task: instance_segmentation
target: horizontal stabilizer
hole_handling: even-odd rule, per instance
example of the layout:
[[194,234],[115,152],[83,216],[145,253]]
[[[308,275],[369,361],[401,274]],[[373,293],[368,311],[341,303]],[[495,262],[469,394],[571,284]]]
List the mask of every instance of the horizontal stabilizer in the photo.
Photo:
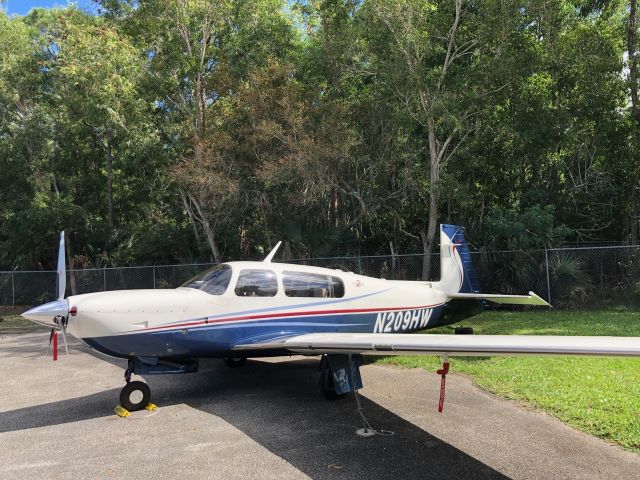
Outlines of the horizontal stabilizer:
[[480,294],[466,293],[448,294],[448,297],[452,299],[473,300],[485,300],[496,303],[503,304],[528,305],[551,306],[548,302],[543,299],[533,292],[529,292],[529,295],[513,295],[491,294]]
[[293,353],[309,354],[316,355],[326,353],[350,353],[395,355],[418,354],[445,354],[464,356],[517,355],[589,355],[612,356],[640,356],[640,337],[572,336],[506,335],[456,335],[410,334],[342,333],[316,333],[295,336],[272,342],[252,344],[238,345],[233,350],[246,352],[256,349],[263,350],[268,349],[287,350]]

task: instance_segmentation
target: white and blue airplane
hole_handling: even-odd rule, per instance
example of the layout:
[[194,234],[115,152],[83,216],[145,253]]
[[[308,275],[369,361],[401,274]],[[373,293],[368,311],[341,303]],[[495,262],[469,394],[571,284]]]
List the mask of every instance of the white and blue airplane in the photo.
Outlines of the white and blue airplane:
[[457,322],[481,312],[485,301],[506,304],[550,306],[532,291],[527,295],[480,294],[462,228],[454,225],[440,225],[441,277],[439,281],[405,281],[380,279],[339,270],[272,262],[280,242],[262,262],[228,262],[216,266],[176,289],[105,291],[65,297],[66,276],[63,231],[59,247],[57,300],[31,309],[22,316],[61,332],[66,347],[66,332],[71,334],[99,352],[129,360],[125,375],[126,384],[120,394],[121,405],[129,411],[142,409],[149,403],[151,392],[146,382],[130,380],[133,374],[182,373],[197,371],[199,358],[222,358],[230,366],[242,366],[247,358],[296,354],[321,356],[320,388],[328,398],[335,398],[362,387],[358,368],[361,363],[361,355],[436,354],[443,356],[442,382],[448,370],[448,355],[546,354],[640,356],[640,338],[619,337],[515,336],[479,335],[415,335],[410,333]]

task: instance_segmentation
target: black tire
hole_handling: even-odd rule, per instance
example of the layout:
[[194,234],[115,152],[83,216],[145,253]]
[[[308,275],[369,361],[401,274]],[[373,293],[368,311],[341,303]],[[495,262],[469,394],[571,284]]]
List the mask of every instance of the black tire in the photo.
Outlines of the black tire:
[[472,327],[459,327],[455,328],[455,334],[464,335],[469,335],[474,333],[474,331]]
[[224,361],[227,366],[231,368],[235,368],[244,366],[246,362],[246,357],[239,357],[235,358],[227,357],[229,358],[224,358]]
[[[120,403],[122,407],[129,411],[135,411],[143,409],[149,404],[151,393],[149,386],[145,383],[140,381],[132,381],[125,385],[120,394]],[[139,400],[140,394],[136,392],[141,392],[142,394]]]
[[327,400],[336,400],[345,397],[347,393],[338,394],[335,389],[333,378],[331,374],[330,369],[326,368],[322,368],[320,372],[319,383],[320,390]]

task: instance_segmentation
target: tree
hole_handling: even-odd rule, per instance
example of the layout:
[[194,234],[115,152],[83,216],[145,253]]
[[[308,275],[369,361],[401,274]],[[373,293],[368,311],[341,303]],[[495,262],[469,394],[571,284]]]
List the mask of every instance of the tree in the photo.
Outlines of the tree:
[[110,230],[114,228],[114,196],[113,192],[114,168],[120,148],[128,141],[136,137],[137,117],[143,114],[144,106],[140,97],[139,85],[142,65],[139,53],[130,42],[113,28],[99,20],[75,12],[64,17],[54,40],[57,50],[53,65],[57,72],[58,92],[61,98],[60,106],[66,110],[68,118],[86,127],[97,146],[103,152],[105,165],[107,213],[107,222]]
[[228,202],[233,200],[234,181],[229,175],[239,170],[215,149],[224,136],[220,131],[219,117],[223,112],[223,99],[233,94],[240,80],[255,66],[264,63],[268,54],[286,55],[292,42],[292,25],[281,15],[281,2],[268,0],[257,2],[234,1],[212,2],[201,0],[152,0],[141,2],[136,9],[128,9],[126,2],[104,2],[107,8],[150,59],[147,78],[149,98],[157,105],[163,120],[161,126],[176,155],[177,165],[172,169],[173,177],[180,188],[184,206],[190,217],[203,231],[212,255],[217,262],[222,261],[219,232],[231,212],[236,213]]
[[[94,18],[75,9],[34,9],[27,17],[0,16],[0,263],[45,267],[54,263],[57,230],[70,230],[72,254],[79,265],[141,263],[257,255],[282,238],[291,257],[423,249],[423,277],[428,277],[437,222],[468,225],[469,237],[493,246],[537,246],[567,241],[638,239],[639,184],[637,2],[510,1],[316,0],[305,2],[230,0],[101,0],[101,13]],[[513,225],[521,242],[508,235]]]
[[640,104],[639,96],[640,88],[640,73],[639,69],[640,55],[640,48],[637,42],[638,31],[637,10],[637,0],[630,0],[629,13],[627,28],[627,38],[628,86],[630,97],[630,113],[631,121],[635,126],[633,135],[631,141],[635,148],[633,148],[631,154],[634,158],[636,167],[632,173],[632,178],[636,179],[635,184],[632,188],[631,198],[630,225],[630,235],[633,243],[637,243],[640,238],[640,200],[638,197],[638,191],[640,184],[637,180],[640,170],[637,166],[640,162],[638,155],[638,148],[640,144]]
[[53,126],[51,111],[45,100],[47,91],[46,74],[41,68],[43,57],[37,31],[21,19],[10,18],[0,11],[0,171],[0,241],[4,247],[0,251],[0,263],[13,267],[21,265],[39,265],[44,252],[37,240],[42,236],[48,236],[55,228],[58,209],[50,192],[57,182],[51,172],[52,130]]
[[493,83],[487,67],[496,65],[500,52],[495,43],[506,28],[491,19],[496,15],[513,15],[506,7],[495,12],[488,4],[477,5],[467,4],[460,0],[453,2],[440,2],[375,0],[368,3],[372,22],[387,28],[374,43],[376,59],[380,66],[380,75],[392,75],[388,83],[393,86],[393,95],[404,104],[407,112],[424,130],[428,177],[428,220],[419,230],[424,252],[423,278],[429,278],[431,271],[431,255],[437,228],[442,190],[442,178],[447,166],[476,127],[475,119],[487,96],[501,89],[502,85]]

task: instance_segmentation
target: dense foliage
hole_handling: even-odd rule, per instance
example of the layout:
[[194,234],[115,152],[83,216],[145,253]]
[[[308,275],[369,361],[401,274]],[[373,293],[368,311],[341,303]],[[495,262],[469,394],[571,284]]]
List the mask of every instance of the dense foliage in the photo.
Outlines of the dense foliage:
[[57,231],[67,230],[74,266],[162,263],[257,256],[283,238],[287,257],[432,250],[437,222],[464,224],[473,243],[491,248],[538,248],[571,241],[638,241],[640,222],[640,107],[638,103],[638,33],[636,1],[578,0],[471,1],[461,0],[318,0],[294,2],[281,0],[101,0],[97,16],[74,9],[34,9],[25,17],[0,15],[0,266],[6,268],[48,268],[54,263]]

